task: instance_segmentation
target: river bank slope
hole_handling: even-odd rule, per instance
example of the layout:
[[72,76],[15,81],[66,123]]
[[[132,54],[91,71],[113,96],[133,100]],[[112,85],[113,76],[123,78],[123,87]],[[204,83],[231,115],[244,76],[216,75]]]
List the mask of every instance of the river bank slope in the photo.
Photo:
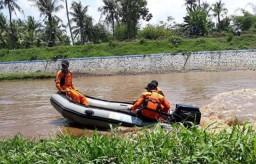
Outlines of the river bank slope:
[[[82,74],[94,76],[117,75],[140,74],[150,74],[179,72],[200,71],[226,71],[249,70],[255,70],[256,58],[256,50],[227,50],[225,51],[207,51],[184,53],[171,54],[169,53],[160,54],[142,55],[111,56],[107,57],[98,57],[76,58],[72,58],[68,59],[70,63],[70,69],[71,69],[78,74]],[[26,61],[4,62],[0,62],[0,67],[1,73],[28,73],[43,72],[54,73],[60,69],[60,63],[62,59],[58,59],[56,60],[38,60]]]
[[[0,76],[5,77],[2,79],[10,79],[14,78],[18,75],[21,79],[25,77],[39,78],[52,77],[55,72],[60,69],[60,63],[63,58],[70,60],[70,68],[78,74],[82,74],[94,76],[138,74],[144,74],[167,73],[178,72],[201,71],[219,71],[254,70],[254,66],[256,61],[255,54],[256,45],[254,44],[256,40],[256,36],[252,35],[242,35],[228,40],[226,37],[214,38],[172,38],[168,40],[156,40],[154,41],[140,40],[128,42],[113,42],[97,44],[89,44],[78,46],[63,46],[48,48],[47,47],[16,50],[0,50]],[[41,74],[44,73],[43,77],[30,74]],[[178,40],[178,42],[173,42],[173,40]]]

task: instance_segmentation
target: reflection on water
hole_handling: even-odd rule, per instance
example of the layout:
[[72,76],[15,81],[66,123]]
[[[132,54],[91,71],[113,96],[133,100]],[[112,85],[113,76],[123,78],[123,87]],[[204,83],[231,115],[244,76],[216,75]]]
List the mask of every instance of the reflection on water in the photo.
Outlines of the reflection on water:
[[[132,101],[138,98],[146,85],[152,80],[158,80],[160,88],[164,91],[166,98],[171,102],[171,109],[174,109],[176,103],[180,103],[193,104],[198,106],[202,109],[203,117],[202,126],[206,125],[207,120],[215,118],[215,120],[227,120],[236,117],[242,121],[255,119],[256,113],[254,109],[256,96],[255,84],[256,78],[256,72],[252,71],[244,72],[204,72],[146,75],[117,76],[97,77],[75,77],[74,82],[75,86],[82,92],[91,96],[103,99],[121,101]],[[13,136],[19,132],[26,137],[39,137],[43,138],[55,135],[59,131],[64,131],[68,128],[74,127],[56,111],[51,105],[49,100],[51,95],[56,92],[55,84],[53,79],[47,80],[4,81],[0,82],[0,136],[5,137]],[[82,129],[78,127],[76,129]]]

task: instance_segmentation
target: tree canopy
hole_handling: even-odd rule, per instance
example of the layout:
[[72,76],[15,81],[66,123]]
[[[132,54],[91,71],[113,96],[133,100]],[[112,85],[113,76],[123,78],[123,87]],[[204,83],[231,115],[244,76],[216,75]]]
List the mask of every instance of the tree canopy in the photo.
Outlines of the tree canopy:
[[[97,22],[94,17],[88,14],[88,5],[79,0],[72,0],[71,6],[67,6],[67,0],[30,0],[40,13],[42,20],[36,20],[34,16],[29,16],[23,20],[19,19],[13,19],[13,13],[19,12],[24,13],[17,0],[0,0],[0,48],[13,49],[47,46],[49,47],[61,45],[80,44],[107,42],[113,40],[123,41],[129,39],[135,39],[139,38],[150,39],[157,39],[164,38],[168,39],[173,36],[182,37],[210,36],[214,33],[231,33],[236,29],[240,29],[244,31],[252,32],[256,31],[256,8],[254,4],[249,4],[253,9],[254,13],[241,9],[243,15],[236,15],[228,16],[228,11],[223,0],[218,0],[214,3],[210,4],[205,1],[195,0],[184,0],[184,4],[186,8],[186,15],[181,23],[177,24],[171,15],[167,16],[172,19],[165,22],[161,21],[158,25],[147,24],[146,27],[141,27],[141,20],[150,21],[154,16],[147,6],[147,0],[102,0],[103,5],[98,7],[98,11],[101,15],[101,19]],[[61,12],[65,13],[69,24],[63,24],[63,21],[56,14]],[[2,9],[6,9],[8,13],[4,14]],[[67,12],[64,12],[64,5]]]

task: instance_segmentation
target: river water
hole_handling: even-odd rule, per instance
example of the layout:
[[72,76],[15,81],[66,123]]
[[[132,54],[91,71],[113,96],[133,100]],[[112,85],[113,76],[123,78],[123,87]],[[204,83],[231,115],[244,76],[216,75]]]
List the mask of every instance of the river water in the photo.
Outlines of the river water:
[[[158,80],[160,87],[171,104],[171,109],[175,109],[175,104],[180,103],[193,104],[199,106],[202,113],[202,117],[201,126],[207,126],[214,121],[220,121],[229,126],[236,118],[241,123],[247,120],[252,121],[256,120],[256,112],[255,108],[256,104],[256,71],[243,71],[241,72],[199,72],[183,73],[163,74],[141,75],[117,76],[91,77],[75,77],[73,81],[76,87],[82,92],[91,96],[103,99],[121,101],[132,101],[137,99],[144,90],[144,87],[152,80]],[[54,79],[48,79],[44,80],[32,80],[0,81],[0,137],[12,137],[17,134],[21,134],[26,137],[33,138],[46,138],[54,136],[66,129],[76,131],[80,129],[79,127],[74,127],[53,108],[50,103],[50,96],[56,92]]]

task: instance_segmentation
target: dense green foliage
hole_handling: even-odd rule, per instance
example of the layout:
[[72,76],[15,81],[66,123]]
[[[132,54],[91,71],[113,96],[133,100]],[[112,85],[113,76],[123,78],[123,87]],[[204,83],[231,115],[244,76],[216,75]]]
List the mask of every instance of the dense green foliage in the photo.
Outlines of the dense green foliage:
[[193,38],[170,37],[169,39],[161,40],[150,40],[142,39],[134,41],[128,42],[112,42],[97,44],[90,44],[74,46],[64,46],[52,47],[36,48],[16,50],[12,50],[0,49],[0,62],[9,61],[34,60],[55,60],[61,58],[74,58],[93,57],[129,55],[145,54],[166,53],[190,52],[199,51],[231,50],[248,49],[256,49],[256,35],[249,35],[233,36],[233,33],[224,37],[212,38]]
[[[147,0],[102,0],[104,6],[97,6],[101,16],[99,21],[95,23],[95,17],[88,15],[88,5],[76,0],[68,1],[72,3],[69,6],[67,0],[29,0],[33,6],[40,14],[39,20],[27,13],[23,13],[29,17],[16,20],[14,16],[18,10],[21,14],[23,10],[17,0],[0,0],[0,48],[9,49],[18,49],[40,47],[48,47],[70,45],[82,45],[90,43],[105,43],[111,41],[124,41],[128,39],[165,39],[169,37],[208,37],[215,33],[223,34],[233,33],[240,36],[240,31],[245,32],[256,32],[256,26],[255,5],[251,3],[247,5],[253,9],[252,12],[241,8],[237,9],[241,11],[242,15],[236,15],[229,16],[228,11],[225,7],[225,1],[217,0],[211,4],[206,1],[194,0],[183,0],[186,10],[186,14],[182,23],[175,23],[175,18],[167,15],[167,20],[162,20],[157,24],[148,24],[144,26],[141,21],[150,21],[153,16],[149,9]],[[64,17],[59,18],[58,15],[65,9],[68,23],[68,29],[63,22]],[[2,8],[9,12],[3,12]]]
[[256,162],[256,135],[250,124],[246,124],[242,127],[236,126],[229,132],[225,130],[216,134],[209,128],[199,130],[197,126],[188,129],[181,125],[174,125],[172,129],[161,129],[158,125],[150,129],[145,129],[139,132],[135,132],[123,136],[113,131],[110,136],[100,134],[96,132],[92,137],[86,137],[86,135],[81,137],[76,137],[69,135],[55,139],[49,139],[38,141],[33,141],[17,136],[12,139],[0,139],[0,163],[128,163],[215,163],[246,163],[251,164]]

